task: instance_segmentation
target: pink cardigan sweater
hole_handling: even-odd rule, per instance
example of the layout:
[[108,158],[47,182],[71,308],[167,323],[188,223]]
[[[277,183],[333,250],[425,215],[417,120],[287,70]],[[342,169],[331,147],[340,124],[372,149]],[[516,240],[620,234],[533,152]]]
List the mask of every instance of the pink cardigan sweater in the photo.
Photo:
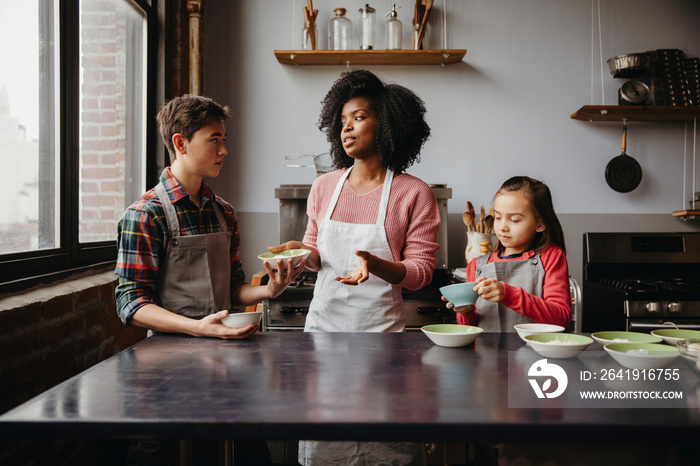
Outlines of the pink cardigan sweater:
[[[430,187],[420,179],[404,173],[394,176],[389,197],[385,229],[394,261],[400,261],[406,267],[406,276],[397,286],[413,290],[421,288],[429,284],[436,264],[435,254],[439,246],[436,241],[440,222],[440,216],[436,199]],[[357,195],[346,179],[331,219],[342,222],[360,224],[372,224],[376,222],[382,190],[382,185],[363,195]],[[317,240],[318,228],[325,215],[334,191],[346,169],[341,169],[321,176],[314,181],[307,202],[307,213],[309,220],[303,242],[317,248]]]

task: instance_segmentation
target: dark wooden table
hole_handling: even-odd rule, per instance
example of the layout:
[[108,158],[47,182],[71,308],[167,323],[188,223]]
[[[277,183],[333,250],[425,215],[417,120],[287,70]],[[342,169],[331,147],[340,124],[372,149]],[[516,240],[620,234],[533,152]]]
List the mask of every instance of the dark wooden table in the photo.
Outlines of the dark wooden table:
[[[398,334],[354,333],[259,333],[246,340],[227,341],[176,336],[151,337],[0,416],[0,437],[71,438],[163,437],[181,439],[212,438],[218,439],[421,440],[460,441],[639,442],[678,443],[700,438],[700,380],[680,358],[669,366],[682,376],[672,385],[685,396],[671,408],[623,407],[592,407],[576,400],[579,372],[607,366],[621,368],[596,344],[574,359],[556,360],[570,376],[566,396],[538,401],[525,376],[530,365],[541,358],[514,334],[481,334],[473,345],[460,348],[440,348],[419,332]],[[588,382],[587,388],[607,388],[602,382]]]

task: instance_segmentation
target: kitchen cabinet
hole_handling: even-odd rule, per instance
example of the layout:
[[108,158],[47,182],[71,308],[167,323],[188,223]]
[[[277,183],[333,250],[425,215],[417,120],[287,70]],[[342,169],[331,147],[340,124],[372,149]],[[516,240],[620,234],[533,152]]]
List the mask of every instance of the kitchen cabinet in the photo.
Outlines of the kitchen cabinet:
[[447,65],[460,62],[466,53],[466,49],[445,49],[443,50],[274,50],[275,55],[279,63],[286,65],[309,65],[313,66],[328,65],[343,65],[348,66],[357,65]]

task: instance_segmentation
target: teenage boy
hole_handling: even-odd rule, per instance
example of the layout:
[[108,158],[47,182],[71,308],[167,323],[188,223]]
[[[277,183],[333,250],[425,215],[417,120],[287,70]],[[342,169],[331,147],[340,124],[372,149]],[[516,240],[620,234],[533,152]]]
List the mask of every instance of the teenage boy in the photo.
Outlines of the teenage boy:
[[278,260],[276,271],[264,263],[269,279],[267,286],[253,286],[246,283],[239,256],[239,236],[236,216],[230,204],[212,192],[204,178],[219,176],[227,151],[225,146],[226,136],[224,120],[230,116],[230,109],[204,97],[185,95],[169,101],[157,115],[162,138],[169,152],[171,165],[165,168],[156,187],[148,191],[125,211],[118,225],[118,254],[115,274],[120,277],[116,292],[118,314],[124,323],[150,329],[155,332],[187,334],[200,337],[244,338],[258,331],[260,325],[249,325],[239,328],[228,328],[221,321],[235,305],[251,305],[264,299],[276,297],[303,270],[305,263],[295,269],[290,258],[285,262]]

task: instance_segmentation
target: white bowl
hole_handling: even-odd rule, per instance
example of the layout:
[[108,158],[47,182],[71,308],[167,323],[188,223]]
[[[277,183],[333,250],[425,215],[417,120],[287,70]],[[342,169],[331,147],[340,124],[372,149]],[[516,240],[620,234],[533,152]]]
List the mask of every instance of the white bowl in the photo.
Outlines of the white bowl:
[[426,336],[437,345],[445,347],[459,347],[471,344],[483,330],[482,328],[467,325],[449,324],[436,324],[424,326],[421,329]]
[[264,262],[269,264],[271,268],[276,269],[277,265],[277,261],[281,259],[285,263],[289,258],[293,258],[293,265],[295,268],[299,266],[300,262],[305,259],[310,255],[311,251],[306,249],[290,249],[278,253],[268,252],[260,254],[258,258]]
[[635,369],[652,369],[661,368],[667,365],[679,356],[680,354],[677,348],[661,344],[643,343],[609,343],[604,346],[605,351],[619,363],[626,368]]
[[539,333],[526,336],[525,339],[529,346],[539,354],[546,357],[563,359],[577,356],[580,352],[586,349],[589,345],[593,343],[593,339],[583,335],[564,333]]
[[514,328],[522,340],[529,343],[525,338],[526,336],[537,333],[559,333],[564,331],[566,329],[563,327],[558,325],[537,323],[525,323],[521,324],[514,325]]
[[659,337],[645,333],[637,332],[615,331],[602,331],[591,334],[591,336],[595,341],[603,346],[610,343],[661,343],[663,340]]
[[680,329],[659,329],[651,331],[652,335],[662,338],[667,344],[671,345],[676,346],[679,341],[684,340],[700,339],[700,331],[696,330]]
[[250,324],[255,325],[259,323],[262,315],[262,311],[257,311],[253,312],[247,312],[233,313],[223,318],[221,322],[225,325],[232,328],[237,328],[244,327]]

